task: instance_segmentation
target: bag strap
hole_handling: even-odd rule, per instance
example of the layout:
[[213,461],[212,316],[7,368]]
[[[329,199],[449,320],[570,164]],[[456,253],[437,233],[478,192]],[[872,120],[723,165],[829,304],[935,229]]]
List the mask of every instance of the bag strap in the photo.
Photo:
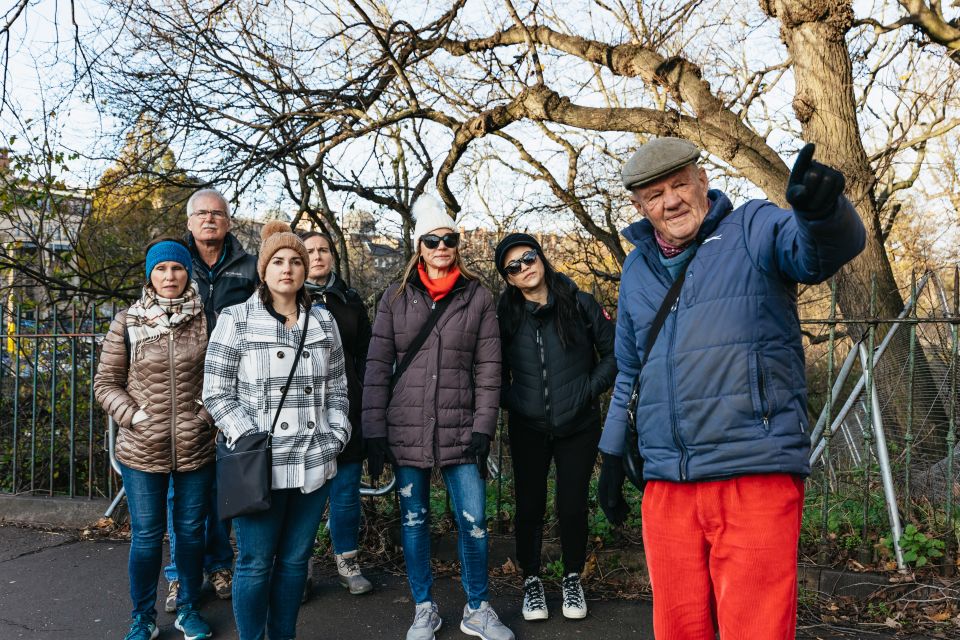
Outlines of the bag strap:
[[311,310],[309,307],[305,312],[305,321],[297,351],[288,376],[286,384],[283,388],[281,398],[277,408],[271,428],[270,435],[272,436],[278,420],[280,412],[290,387],[292,379],[304,347],[309,321],[311,314]]
[[403,358],[394,371],[390,383],[391,390],[398,383],[400,378],[412,362],[415,357],[424,344],[443,313],[449,305],[453,296],[452,292],[439,301],[435,302],[432,310],[425,323],[410,345]]
[[647,336],[644,353],[638,373],[634,380],[627,406],[628,426],[628,433],[636,433],[636,415],[639,398],[640,375],[647,362],[651,351],[663,325],[679,296],[686,273],[685,268],[674,281],[663,300],[654,318]]
[[649,357],[650,353],[666,319],[679,297],[680,291],[686,275],[686,269],[684,269],[674,281],[662,302],[655,316],[647,337],[644,354],[641,364],[640,371],[644,367]]

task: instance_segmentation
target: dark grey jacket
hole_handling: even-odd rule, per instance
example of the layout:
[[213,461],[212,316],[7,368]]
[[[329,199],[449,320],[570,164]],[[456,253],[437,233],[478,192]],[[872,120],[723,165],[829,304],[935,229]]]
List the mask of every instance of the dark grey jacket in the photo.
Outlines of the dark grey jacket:
[[395,364],[401,360],[428,317],[433,303],[416,274],[397,297],[398,284],[391,285],[382,296],[374,323],[364,380],[362,429],[365,438],[386,436],[400,465],[428,468],[476,461],[463,455],[474,431],[494,437],[498,413],[501,361],[499,332],[492,295],[475,280],[460,279],[450,294],[452,300],[430,335],[390,394],[390,382]]
[[197,282],[206,317],[208,335],[212,332],[218,315],[225,307],[245,303],[259,283],[256,257],[246,252],[237,238],[231,232],[226,235],[224,246],[224,252],[217,264],[211,268],[199,257],[192,234],[188,232],[185,237],[193,259],[193,279]]

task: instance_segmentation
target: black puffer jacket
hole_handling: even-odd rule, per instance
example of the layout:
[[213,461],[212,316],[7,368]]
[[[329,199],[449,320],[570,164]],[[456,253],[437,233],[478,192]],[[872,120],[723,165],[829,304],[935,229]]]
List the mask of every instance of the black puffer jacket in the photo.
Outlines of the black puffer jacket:
[[335,275],[331,275],[334,279],[331,285],[320,291],[308,286],[314,304],[323,304],[332,314],[338,327],[344,352],[349,402],[349,420],[352,427],[351,438],[338,457],[338,461],[345,463],[362,461],[364,456],[363,437],[361,426],[363,381],[367,355],[372,334],[371,325],[365,306],[357,291],[347,287],[346,283]]
[[221,258],[212,268],[205,264],[197,251],[192,234],[187,232],[185,239],[189,247],[193,261],[193,279],[197,282],[206,317],[208,335],[212,333],[218,315],[225,307],[245,303],[259,283],[256,256],[247,253],[237,238],[231,233],[227,234],[224,243],[224,252]]
[[[578,308],[577,339],[565,349],[561,345],[556,323],[556,313],[552,293],[547,304],[540,306],[527,301],[518,326],[510,326],[506,295],[501,296],[498,306],[498,314],[502,339],[504,381],[501,393],[501,406],[509,412],[510,425],[535,429],[561,438],[587,428],[600,428],[599,396],[612,385],[617,372],[614,351],[615,326],[592,295],[576,290]],[[572,282],[564,279],[569,286],[576,288]]]

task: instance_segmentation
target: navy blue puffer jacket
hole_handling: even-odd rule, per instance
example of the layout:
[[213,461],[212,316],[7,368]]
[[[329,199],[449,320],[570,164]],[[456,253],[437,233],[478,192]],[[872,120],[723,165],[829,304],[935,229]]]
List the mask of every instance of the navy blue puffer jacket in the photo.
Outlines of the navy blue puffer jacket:
[[[851,204],[842,196],[833,214],[811,221],[766,201],[754,200],[736,209],[722,192],[710,190],[711,206],[698,233],[696,254],[687,266],[687,273],[676,309],[668,316],[640,378],[638,430],[646,480],[699,481],[762,473],[809,474],[805,371],[797,304],[797,283],[821,283],[864,249],[865,229]],[[621,456],[629,393],[641,363],[647,332],[672,280],[660,261],[651,223],[644,219],[628,227],[623,235],[636,246],[624,263],[619,297],[616,350],[619,373],[599,449]]]

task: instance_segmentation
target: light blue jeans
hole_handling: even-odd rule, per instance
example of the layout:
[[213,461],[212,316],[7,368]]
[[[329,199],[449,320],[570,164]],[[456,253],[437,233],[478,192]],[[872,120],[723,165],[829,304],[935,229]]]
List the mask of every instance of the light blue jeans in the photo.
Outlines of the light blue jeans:
[[342,554],[357,550],[361,510],[361,505],[359,492],[362,469],[362,463],[358,462],[350,463],[338,463],[337,475],[329,481],[330,489],[330,503],[329,526],[333,548],[336,554]]
[[295,638],[297,618],[306,581],[308,565],[331,485],[327,483],[315,491],[305,494],[299,489],[280,489],[271,491],[271,507],[266,511],[233,519],[238,548],[232,594],[234,615],[240,640],[262,640],[266,629],[271,640],[289,640]]
[[[458,552],[461,565],[461,576],[468,603],[473,608],[478,608],[483,601],[489,601],[487,563],[488,554],[485,509],[485,484],[475,463],[441,467],[441,474],[450,496],[458,531]],[[431,590],[433,579],[430,563],[431,555],[430,522],[430,480],[432,470],[400,465],[396,470],[396,475],[401,513],[401,538],[409,584],[416,604],[432,601]]]

